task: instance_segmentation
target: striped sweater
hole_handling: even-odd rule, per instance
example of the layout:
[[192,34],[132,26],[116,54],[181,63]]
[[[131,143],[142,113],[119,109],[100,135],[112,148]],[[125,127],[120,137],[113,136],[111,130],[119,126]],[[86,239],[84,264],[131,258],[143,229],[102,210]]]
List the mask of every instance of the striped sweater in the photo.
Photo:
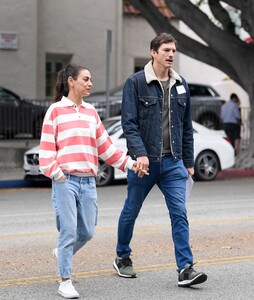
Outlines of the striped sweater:
[[83,101],[79,108],[74,102],[63,96],[61,101],[52,104],[48,109],[44,118],[40,144],[39,158],[40,170],[46,176],[57,180],[62,177],[64,172],[79,176],[96,176],[98,169],[98,156],[110,165],[124,171],[132,168],[134,162],[130,157],[126,156],[124,152],[113,145],[111,140],[94,107],[90,104]]

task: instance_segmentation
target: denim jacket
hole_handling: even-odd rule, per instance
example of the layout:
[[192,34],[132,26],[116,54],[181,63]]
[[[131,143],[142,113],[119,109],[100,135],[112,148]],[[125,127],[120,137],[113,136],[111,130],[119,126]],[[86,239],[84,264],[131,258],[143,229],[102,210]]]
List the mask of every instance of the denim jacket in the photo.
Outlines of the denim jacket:
[[[143,70],[136,73],[129,77],[126,82],[123,90],[122,109],[122,125],[127,141],[128,152],[133,159],[142,156],[148,156],[150,161],[160,161],[162,157],[162,140],[163,142],[162,128],[163,89],[160,82],[157,78],[154,72],[151,60]],[[190,96],[188,87],[186,81],[181,77],[172,69],[170,69],[169,106],[170,115],[169,118],[169,129],[171,151],[174,161],[182,159],[185,167],[194,167],[193,140],[193,132],[190,108]]]

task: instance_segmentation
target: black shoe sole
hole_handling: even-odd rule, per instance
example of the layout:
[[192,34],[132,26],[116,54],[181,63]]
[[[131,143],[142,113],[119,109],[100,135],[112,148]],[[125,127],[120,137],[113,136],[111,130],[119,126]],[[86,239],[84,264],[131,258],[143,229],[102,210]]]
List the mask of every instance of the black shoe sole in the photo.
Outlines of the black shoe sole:
[[181,287],[189,287],[193,285],[200,284],[206,281],[207,279],[207,275],[201,273],[190,281],[182,281],[178,282],[178,286]]
[[136,273],[135,275],[127,275],[120,273],[120,272],[117,265],[115,261],[114,260],[113,266],[114,268],[117,272],[120,277],[127,278],[136,278],[137,277]]

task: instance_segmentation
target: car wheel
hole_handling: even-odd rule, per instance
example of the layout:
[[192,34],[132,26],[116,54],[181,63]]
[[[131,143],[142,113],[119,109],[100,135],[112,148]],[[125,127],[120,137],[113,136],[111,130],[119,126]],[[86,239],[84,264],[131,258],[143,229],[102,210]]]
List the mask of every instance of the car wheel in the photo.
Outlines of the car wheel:
[[206,127],[210,129],[212,129],[216,130],[220,129],[220,121],[217,116],[210,114],[206,114],[208,115],[203,115],[199,118],[197,122]]
[[96,180],[96,185],[99,186],[105,186],[109,184],[113,181],[114,175],[114,169],[106,163],[104,161],[100,161],[100,159],[98,165],[98,170]]
[[217,175],[220,169],[220,166],[219,161],[217,156],[214,152],[210,151],[205,151],[201,153],[200,153],[196,159],[195,162],[195,178],[202,181],[210,181],[216,178]]

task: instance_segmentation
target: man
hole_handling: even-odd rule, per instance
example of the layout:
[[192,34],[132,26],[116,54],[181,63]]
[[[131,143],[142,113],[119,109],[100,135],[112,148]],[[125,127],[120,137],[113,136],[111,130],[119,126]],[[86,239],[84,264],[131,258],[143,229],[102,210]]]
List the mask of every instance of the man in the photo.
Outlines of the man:
[[[184,79],[175,72],[172,67],[176,50],[176,41],[172,35],[165,33],[160,33],[151,42],[150,52],[152,59],[143,70],[136,73],[127,79],[123,90],[122,111],[122,122],[123,130],[127,140],[128,152],[137,162],[139,173],[128,172],[128,195],[119,219],[118,230],[117,256],[113,264],[119,276],[132,278],[136,277],[136,273],[132,266],[132,262],[130,258],[131,250],[129,245],[133,234],[134,226],[144,200],[154,185],[157,184],[164,196],[171,220],[172,230],[172,236],[175,248],[175,255],[179,273],[178,286],[189,286],[206,281],[207,275],[203,273],[197,273],[193,268],[193,257],[189,242],[189,229],[186,208],[186,183],[188,176],[194,175],[193,140],[193,132],[190,111],[190,96],[188,87]],[[149,176],[143,176],[145,171],[149,172]]]
[[240,104],[240,101],[238,97],[235,93],[232,93],[228,102],[222,105],[221,110],[221,117],[223,124],[223,128],[225,131],[231,143],[235,150],[235,154],[238,154],[240,151],[240,141],[241,121],[241,117],[239,108]]

